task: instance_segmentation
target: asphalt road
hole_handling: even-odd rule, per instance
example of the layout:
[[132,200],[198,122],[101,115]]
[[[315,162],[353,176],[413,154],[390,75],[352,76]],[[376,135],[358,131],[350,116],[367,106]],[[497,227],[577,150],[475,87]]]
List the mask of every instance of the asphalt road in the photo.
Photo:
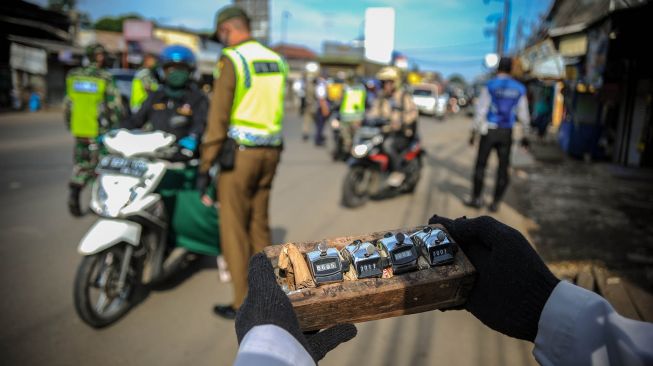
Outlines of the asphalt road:
[[[66,208],[67,182],[72,162],[72,139],[64,129],[60,112],[42,112],[34,114],[0,114],[0,355],[3,365],[43,365],[224,365],[231,364],[237,351],[233,322],[215,318],[210,311],[213,304],[230,301],[230,285],[218,283],[217,270],[211,264],[184,274],[185,279],[164,290],[151,291],[146,299],[115,325],[102,330],[91,329],[77,318],[72,303],[72,282],[80,258],[76,251],[77,243],[96,218],[90,214],[78,220],[69,216]],[[276,243],[314,239],[424,224],[433,213],[453,217],[479,214],[464,207],[460,201],[469,191],[473,150],[466,144],[469,119],[457,115],[442,123],[423,117],[421,132],[428,156],[422,179],[414,194],[379,202],[371,202],[361,209],[347,210],[340,206],[341,183],[346,171],[345,164],[331,162],[326,150],[300,140],[300,120],[291,112],[286,121],[286,146],[274,185],[270,220]],[[331,352],[321,364],[342,366],[375,365],[481,365],[532,364],[531,344],[506,337],[488,329],[464,310],[426,313],[360,324],[357,338]],[[523,231],[529,222],[507,204],[496,216]]]

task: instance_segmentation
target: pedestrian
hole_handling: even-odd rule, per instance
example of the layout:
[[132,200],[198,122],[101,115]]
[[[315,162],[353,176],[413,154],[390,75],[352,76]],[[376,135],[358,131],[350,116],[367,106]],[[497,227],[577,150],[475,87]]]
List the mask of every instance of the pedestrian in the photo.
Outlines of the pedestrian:
[[[622,365],[653,365],[653,324],[627,319],[618,314],[606,300],[597,294],[556,278],[524,237],[516,230],[488,216],[470,219],[464,218],[453,220],[435,215],[429,220],[429,224],[442,224],[467,256],[476,269],[477,277],[465,304],[456,309],[465,309],[488,327],[505,335],[534,343],[533,354],[538,363],[545,366]],[[236,320],[236,334],[240,346],[234,365],[314,365],[333,349],[356,336],[357,330],[353,324],[340,324],[317,333],[303,333],[289,299],[277,283],[271,264],[265,254],[261,253],[251,258],[249,274],[250,288],[247,299],[239,311]]]
[[315,86],[315,79],[305,76],[305,82],[304,80],[305,90],[305,104],[303,113],[302,134],[302,141],[307,142],[309,138],[311,126],[314,122],[313,113],[316,103]]
[[158,90],[160,82],[156,69],[158,65],[158,56],[152,52],[147,52],[144,56],[142,66],[136,73],[132,82],[132,87],[130,99],[130,108],[132,113],[136,113],[149,95]]
[[101,136],[110,129],[117,127],[122,113],[120,93],[111,74],[103,68],[107,57],[105,48],[97,43],[87,47],[87,56],[91,62],[88,66],[71,69],[66,78],[66,96],[64,113],[67,126],[75,138],[73,171],[69,184],[68,209],[73,216],[81,216],[79,198],[81,190],[94,178],[94,169],[98,162],[101,149]]
[[316,146],[324,146],[325,140],[323,132],[325,124],[331,113],[330,104],[327,91],[327,83],[324,77],[321,76],[316,79],[315,86],[315,99],[317,102],[314,116],[315,126],[315,137],[314,141]]
[[355,132],[361,125],[365,116],[366,106],[366,90],[364,86],[356,80],[353,74],[350,74],[347,79],[347,83],[344,88],[343,93],[342,102],[339,110],[340,128],[343,146],[343,150],[348,153],[351,149]]
[[[243,9],[235,6],[227,6],[217,13],[217,35],[225,47],[219,60],[217,75],[211,100],[206,130],[201,148],[199,175],[197,185],[200,192],[205,192],[210,180],[208,172],[216,160],[220,163],[220,171],[217,177],[218,198],[220,206],[220,230],[222,250],[231,274],[234,292],[233,303],[214,307],[214,313],[224,318],[233,319],[247,292],[247,264],[251,256],[271,243],[268,213],[271,188],[282,149],[282,126],[287,66],[281,56],[251,38],[249,18]],[[203,194],[203,203],[211,204],[210,198]]]
[[476,133],[481,135],[473,179],[473,190],[471,200],[464,202],[467,206],[478,208],[482,207],[483,203],[481,198],[487,161],[490,153],[495,149],[498,155],[499,161],[493,201],[489,207],[490,211],[496,212],[505,192],[509,182],[508,170],[510,162],[513,128],[517,119],[523,124],[521,146],[525,148],[529,147],[528,134],[530,123],[530,117],[525,86],[511,77],[512,59],[508,57],[501,57],[496,74],[482,89],[479,97],[477,111],[474,119],[471,137],[469,141],[473,146]]

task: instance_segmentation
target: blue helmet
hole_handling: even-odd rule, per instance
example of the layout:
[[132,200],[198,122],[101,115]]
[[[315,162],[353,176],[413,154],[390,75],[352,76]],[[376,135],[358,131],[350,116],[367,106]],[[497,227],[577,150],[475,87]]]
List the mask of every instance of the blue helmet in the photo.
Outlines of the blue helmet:
[[165,67],[170,64],[180,63],[182,64],[186,64],[190,69],[194,69],[196,66],[196,58],[192,50],[187,47],[180,45],[171,45],[163,49],[160,56],[160,61],[162,66]]

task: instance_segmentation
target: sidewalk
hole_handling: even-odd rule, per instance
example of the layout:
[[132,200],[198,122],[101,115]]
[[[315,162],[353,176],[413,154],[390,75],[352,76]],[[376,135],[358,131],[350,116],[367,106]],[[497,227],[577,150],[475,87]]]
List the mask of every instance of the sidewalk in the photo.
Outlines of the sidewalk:
[[538,251],[552,267],[563,266],[565,271],[577,273],[589,263],[606,269],[612,278],[622,278],[635,288],[630,292],[631,298],[635,292],[651,301],[653,291],[653,227],[649,224],[653,219],[653,173],[647,170],[626,168],[603,162],[585,162],[566,157],[554,142],[535,142],[531,150],[534,160],[532,164],[516,164],[512,177],[513,186],[506,200],[534,224],[528,233]]

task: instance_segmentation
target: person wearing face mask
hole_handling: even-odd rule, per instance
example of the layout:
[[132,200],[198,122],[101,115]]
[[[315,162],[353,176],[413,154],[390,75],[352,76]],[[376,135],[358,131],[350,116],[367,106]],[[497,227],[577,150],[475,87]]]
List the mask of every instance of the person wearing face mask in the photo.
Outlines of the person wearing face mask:
[[[235,6],[227,6],[219,11],[216,18],[217,34],[221,42],[225,47],[218,62],[206,131],[201,146],[199,173],[197,187],[200,192],[205,192],[211,183],[209,172],[215,161],[219,162],[220,170],[217,176],[217,189],[220,206],[220,241],[223,253],[231,274],[234,291],[233,301],[229,304],[221,304],[214,307],[214,313],[222,318],[233,319],[247,292],[247,265],[249,257],[271,243],[271,237],[268,219],[268,209],[272,184],[281,155],[284,106],[283,102],[288,66],[281,56],[254,40],[251,35],[249,18],[245,11]],[[208,195],[203,195],[202,201],[209,206],[212,202]]]
[[159,88],[146,99],[137,113],[123,122],[121,127],[129,129],[138,129],[157,130],[174,134],[183,155],[191,157],[197,154],[198,142],[205,129],[208,107],[208,100],[205,95],[190,78],[196,66],[196,57],[189,48],[178,45],[173,45],[165,48],[162,52],[160,61],[164,72],[164,79],[163,86]]

